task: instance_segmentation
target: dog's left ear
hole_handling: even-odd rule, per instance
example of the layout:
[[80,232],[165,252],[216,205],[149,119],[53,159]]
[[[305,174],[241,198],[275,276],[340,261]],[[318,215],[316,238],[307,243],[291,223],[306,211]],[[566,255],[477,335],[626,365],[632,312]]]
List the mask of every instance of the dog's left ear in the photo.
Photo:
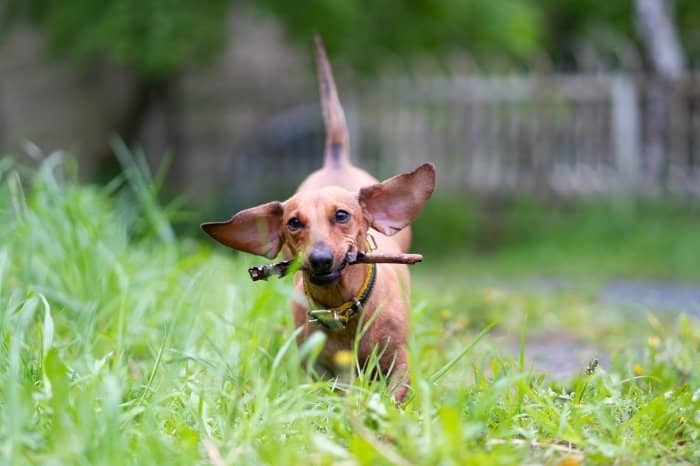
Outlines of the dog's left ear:
[[408,225],[418,214],[426,202],[431,196],[435,186],[436,177],[434,165],[425,163],[411,172],[399,174],[380,183],[360,189],[358,198],[361,206],[370,218],[371,226],[382,233],[389,236],[395,234]]
[[283,205],[279,202],[275,201],[241,211],[225,222],[212,222],[201,224],[202,229],[220,243],[237,250],[273,259],[279,252],[283,242],[281,232],[283,212]]

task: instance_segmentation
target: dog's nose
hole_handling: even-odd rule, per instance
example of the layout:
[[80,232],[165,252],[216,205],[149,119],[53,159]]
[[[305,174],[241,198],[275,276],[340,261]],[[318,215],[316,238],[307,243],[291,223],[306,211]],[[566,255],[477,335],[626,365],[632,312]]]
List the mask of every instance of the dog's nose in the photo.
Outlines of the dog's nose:
[[333,260],[333,256],[330,250],[326,249],[314,249],[309,256],[309,263],[314,273],[319,274],[327,273],[331,271]]

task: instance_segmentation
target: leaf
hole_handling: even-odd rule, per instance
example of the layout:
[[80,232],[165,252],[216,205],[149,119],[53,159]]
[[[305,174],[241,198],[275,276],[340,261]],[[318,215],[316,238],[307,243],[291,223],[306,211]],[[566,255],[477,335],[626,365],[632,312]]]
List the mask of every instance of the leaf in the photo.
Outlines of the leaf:
[[348,447],[350,451],[355,457],[359,464],[369,466],[376,464],[377,454],[373,445],[369,442],[360,436],[355,435],[351,437]]
[[59,356],[58,351],[54,348],[50,348],[44,359],[44,375],[50,384],[51,392],[51,404],[54,410],[54,419],[67,408],[67,402],[69,390],[68,368]]
[[53,344],[54,330],[54,323],[51,312],[51,308],[48,302],[43,295],[39,295],[39,299],[41,300],[44,305],[44,316],[42,342],[42,355],[45,359]]
[[458,447],[462,442],[462,429],[460,417],[458,412],[455,408],[447,406],[443,406],[439,409],[438,413],[443,430],[447,436],[452,447]]

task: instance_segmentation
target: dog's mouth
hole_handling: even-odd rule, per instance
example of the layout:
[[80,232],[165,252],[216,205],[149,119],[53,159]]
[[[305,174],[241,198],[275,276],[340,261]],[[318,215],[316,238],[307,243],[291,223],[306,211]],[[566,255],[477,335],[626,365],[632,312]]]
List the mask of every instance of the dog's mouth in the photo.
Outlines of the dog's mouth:
[[318,273],[309,272],[308,275],[309,281],[313,284],[319,286],[324,286],[332,284],[336,282],[340,279],[340,270],[336,270],[327,273],[317,274]]
[[312,284],[319,286],[325,286],[333,284],[337,282],[341,278],[341,273],[345,268],[348,264],[348,254],[352,254],[349,250],[348,252],[339,266],[332,270],[328,272],[322,273],[318,273],[306,268],[306,272],[309,280]]

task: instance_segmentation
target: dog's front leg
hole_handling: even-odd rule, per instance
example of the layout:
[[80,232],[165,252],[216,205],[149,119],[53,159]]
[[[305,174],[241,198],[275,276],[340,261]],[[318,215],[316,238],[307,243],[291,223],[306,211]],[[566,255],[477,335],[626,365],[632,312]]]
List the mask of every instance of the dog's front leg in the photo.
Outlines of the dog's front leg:
[[393,350],[393,354],[384,354],[380,361],[381,368],[384,375],[388,377],[388,391],[393,394],[395,401],[400,404],[405,401],[410,389],[409,367],[407,362],[406,349],[403,345]]

